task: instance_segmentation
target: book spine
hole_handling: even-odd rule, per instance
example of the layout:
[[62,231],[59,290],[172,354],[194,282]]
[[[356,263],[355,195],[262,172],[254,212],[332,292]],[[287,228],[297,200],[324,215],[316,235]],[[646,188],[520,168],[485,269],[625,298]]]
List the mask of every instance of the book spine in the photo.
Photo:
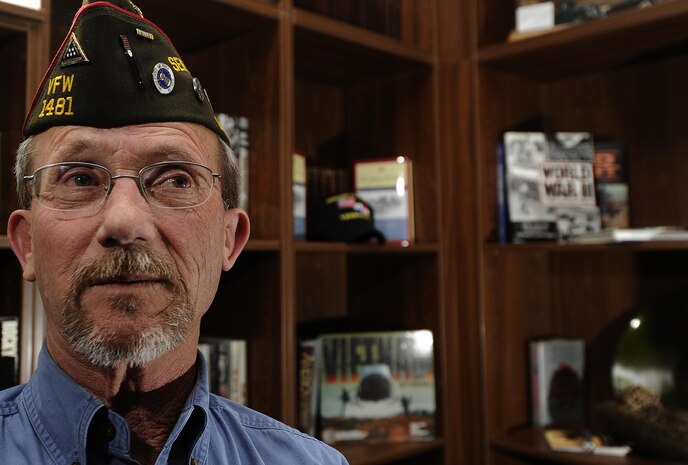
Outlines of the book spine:
[[247,384],[247,342],[244,340],[235,340],[229,340],[230,354],[230,369],[229,392],[229,398],[234,401],[242,405],[247,405],[248,401]]
[[304,432],[312,435],[314,431],[314,420],[312,404],[317,389],[317,385],[315,365],[316,357],[316,340],[299,341],[298,386],[298,429]]
[[19,339],[19,317],[0,317],[0,389],[12,387],[18,383]]
[[293,212],[293,232],[295,240],[302,240],[306,239],[307,229],[307,164],[305,154],[296,151],[292,156],[292,178]]
[[543,346],[541,342],[530,342],[531,387],[531,407],[532,423],[537,426],[545,426],[548,422],[547,416],[546,393],[547,389],[546,384],[546,378],[544,372],[544,363],[545,363]]
[[496,153],[496,184],[497,194],[496,198],[497,212],[497,228],[498,242],[504,244],[508,242],[508,234],[507,230],[508,224],[508,215],[506,201],[505,168],[504,147],[503,143],[498,143]]

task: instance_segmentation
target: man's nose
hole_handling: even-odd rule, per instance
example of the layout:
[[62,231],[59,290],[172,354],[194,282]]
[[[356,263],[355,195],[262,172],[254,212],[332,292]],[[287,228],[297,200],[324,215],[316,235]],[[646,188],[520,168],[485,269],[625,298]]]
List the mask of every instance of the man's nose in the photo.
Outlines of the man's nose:
[[155,230],[152,218],[152,208],[140,191],[137,180],[134,176],[117,176],[113,181],[113,185],[100,213],[102,220],[96,238],[103,246],[114,245],[121,245],[150,240],[155,236]]

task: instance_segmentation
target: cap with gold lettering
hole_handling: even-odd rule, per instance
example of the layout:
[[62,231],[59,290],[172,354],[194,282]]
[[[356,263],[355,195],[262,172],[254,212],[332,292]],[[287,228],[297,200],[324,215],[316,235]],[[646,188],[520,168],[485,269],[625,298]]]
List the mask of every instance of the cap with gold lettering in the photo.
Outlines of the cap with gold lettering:
[[106,128],[155,122],[191,122],[204,125],[228,142],[228,138],[216,118],[206,92],[198,79],[192,75],[165,33],[142,15],[140,10],[130,0],[89,1],[84,0],[64,41],[52,61],[35,96],[23,128],[25,137],[40,133],[54,126],[76,125]]

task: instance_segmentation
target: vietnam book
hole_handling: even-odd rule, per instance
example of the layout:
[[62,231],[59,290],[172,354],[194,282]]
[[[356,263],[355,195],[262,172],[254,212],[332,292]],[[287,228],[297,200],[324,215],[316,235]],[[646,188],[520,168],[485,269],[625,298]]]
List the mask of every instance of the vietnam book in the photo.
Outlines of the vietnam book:
[[356,194],[372,207],[375,227],[384,234],[388,243],[406,246],[414,242],[415,236],[412,167],[412,162],[408,157],[400,156],[392,158],[356,161],[354,165],[354,181]]
[[531,341],[529,345],[531,378],[530,382],[531,396],[531,412],[533,425],[541,427],[556,426],[581,427],[584,423],[584,360],[585,350],[584,341],[579,339],[545,339]]
[[239,198],[239,207],[248,211],[249,201],[249,119],[244,116],[232,116],[222,113],[216,115],[218,120],[228,136],[231,146],[238,158],[241,176]]
[[367,333],[329,334],[320,337],[320,404],[321,439],[331,444],[350,441],[371,442],[400,442],[431,439],[435,437],[436,421],[435,380],[432,333],[426,330]]
[[19,350],[19,317],[9,316],[7,317],[0,317],[0,389],[5,389],[14,386],[18,384]]
[[506,132],[504,138],[505,178],[510,238],[511,242],[520,242],[565,240],[575,236],[598,231],[600,227],[599,209],[596,204],[594,186],[592,137],[587,132],[558,132],[550,134],[539,132]]

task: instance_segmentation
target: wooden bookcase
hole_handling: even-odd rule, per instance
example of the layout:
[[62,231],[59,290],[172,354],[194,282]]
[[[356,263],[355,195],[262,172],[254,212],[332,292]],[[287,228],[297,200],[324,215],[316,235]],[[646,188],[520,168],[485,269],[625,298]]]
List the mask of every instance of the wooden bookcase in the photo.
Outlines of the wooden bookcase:
[[42,317],[39,304],[34,305],[36,292],[35,287],[22,281],[20,267],[9,247],[6,235],[6,228],[9,215],[16,207],[16,199],[14,175],[14,153],[18,145],[23,139],[21,128],[26,111],[33,97],[34,92],[48,64],[49,4],[37,11],[0,2],[0,52],[6,61],[6,67],[0,75],[0,103],[2,107],[0,114],[0,316],[19,316],[21,322],[19,375],[20,381],[26,381],[30,375],[42,342]]
[[588,246],[549,244],[501,245],[497,243],[496,183],[495,149],[505,130],[589,130],[597,137],[618,140],[628,149],[631,226],[688,225],[687,185],[684,179],[688,164],[685,154],[684,108],[688,101],[688,88],[680,82],[688,67],[688,1],[667,1],[647,9],[627,11],[602,20],[582,24],[512,43],[506,39],[513,25],[513,1],[471,1],[474,25],[471,64],[473,73],[475,137],[477,247],[479,251],[480,303],[476,317],[482,336],[479,348],[482,355],[482,425],[484,450],[488,464],[547,463],[615,463],[642,464],[659,462],[637,458],[618,459],[549,453],[538,431],[529,428],[529,387],[526,345],[531,338],[554,335],[583,338],[587,345],[587,417],[592,427],[601,424],[595,405],[612,397],[610,366],[618,335],[633,310],[668,300],[688,289],[688,273],[682,264],[688,256],[686,243]]
[[[475,257],[467,222],[453,210],[466,208],[472,197],[465,193],[472,180],[467,120],[462,119],[457,131],[455,108],[466,109],[467,66],[458,63],[456,22],[466,20],[452,0],[401,0],[398,39],[295,7],[291,0],[194,0],[139,0],[134,3],[170,35],[188,66],[207,88],[216,111],[247,116],[250,121],[249,213],[252,225],[251,240],[232,271],[223,276],[218,293],[201,329],[207,335],[248,339],[249,405],[294,426],[296,422],[296,360],[298,339],[331,330],[380,330],[431,329],[435,336],[438,439],[429,442],[385,445],[349,446],[341,448],[353,465],[469,463],[474,440],[464,440],[461,432],[472,424],[459,411],[475,412],[475,390],[457,388],[465,378],[475,385],[472,373],[476,360],[458,334],[460,309],[472,303],[474,290],[463,291],[472,278],[474,258],[461,262],[458,257]],[[351,189],[350,171],[354,160],[405,154],[414,160],[416,243],[409,247],[315,243],[293,240],[291,158],[296,149],[306,154],[309,166],[337,169],[346,174],[344,187]],[[3,235],[7,217],[15,204],[10,156],[20,139],[19,130],[28,104],[47,64],[68,30],[80,0],[45,0],[39,13],[0,3],[0,49],[11,61],[0,81],[3,105],[0,126],[5,144],[5,133],[16,134],[0,163]],[[28,285],[22,292],[21,273],[4,236],[0,236],[0,265],[3,313],[22,314],[24,377],[28,379],[42,334],[35,289]],[[472,327],[462,329],[472,341]],[[465,87],[456,89],[457,77]]]

